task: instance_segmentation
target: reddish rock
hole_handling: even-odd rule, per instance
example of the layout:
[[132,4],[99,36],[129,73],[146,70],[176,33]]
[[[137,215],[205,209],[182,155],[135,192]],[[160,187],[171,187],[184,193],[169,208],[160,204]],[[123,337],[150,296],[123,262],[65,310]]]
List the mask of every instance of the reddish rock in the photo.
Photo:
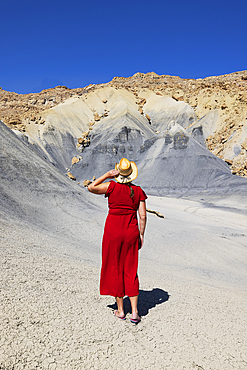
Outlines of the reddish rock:
[[79,158],[75,157],[73,157],[72,160],[72,165],[79,162],[81,160]]
[[146,116],[146,117],[150,124],[151,120],[150,117],[147,113]]
[[138,102],[138,106],[139,105],[143,106],[146,102],[146,99],[144,98],[142,99],[140,99],[142,100]]
[[232,165],[233,163],[233,161],[229,159],[225,159],[225,161],[228,165]]
[[68,172],[67,175],[71,180],[75,181],[77,179],[70,173],[72,172]]
[[83,182],[84,187],[88,187],[92,182],[92,181],[85,179]]
[[22,122],[20,118],[18,117],[14,117],[12,118],[8,121],[9,126],[10,125],[15,125],[22,124]]
[[96,121],[100,121],[100,117],[97,112],[96,114],[95,112],[94,117],[95,122]]
[[79,145],[83,144],[83,143],[85,139],[83,138],[78,138],[78,141]]

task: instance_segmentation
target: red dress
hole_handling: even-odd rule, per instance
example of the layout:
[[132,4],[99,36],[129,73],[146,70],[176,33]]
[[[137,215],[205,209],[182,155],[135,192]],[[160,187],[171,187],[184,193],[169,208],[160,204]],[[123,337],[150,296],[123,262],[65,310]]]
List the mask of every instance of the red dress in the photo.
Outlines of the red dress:
[[106,220],[102,245],[102,263],[100,285],[100,294],[105,295],[110,295],[115,297],[134,296],[139,295],[139,282],[137,273],[138,263],[138,249],[140,236],[138,227],[137,212],[140,201],[145,201],[147,197],[144,191],[138,186],[131,184],[134,194],[132,199],[130,195],[131,190],[128,185],[117,183],[112,180],[104,197],[108,197],[109,212]]

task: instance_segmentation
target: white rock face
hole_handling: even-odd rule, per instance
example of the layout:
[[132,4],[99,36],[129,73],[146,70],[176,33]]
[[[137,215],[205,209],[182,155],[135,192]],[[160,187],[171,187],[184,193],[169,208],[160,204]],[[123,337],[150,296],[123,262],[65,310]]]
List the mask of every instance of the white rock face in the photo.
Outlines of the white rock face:
[[196,115],[193,109],[187,103],[180,101],[178,102],[171,98],[167,96],[159,96],[149,90],[148,92],[142,94],[148,102],[144,106],[143,112],[150,116],[152,127],[160,131],[164,131],[171,122],[175,122],[179,124],[183,127],[187,127],[197,120]]

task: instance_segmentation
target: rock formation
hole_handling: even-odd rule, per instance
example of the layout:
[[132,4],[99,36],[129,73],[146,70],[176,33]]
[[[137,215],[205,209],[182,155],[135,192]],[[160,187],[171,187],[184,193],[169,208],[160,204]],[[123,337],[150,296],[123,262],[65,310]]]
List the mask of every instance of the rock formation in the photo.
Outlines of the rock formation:
[[[162,168],[166,178],[157,173],[156,183],[161,181],[159,187],[163,187],[163,193],[172,193],[171,188],[181,187],[183,193],[194,188],[206,189],[218,187],[223,188],[223,182],[228,183],[228,191],[233,185],[241,188],[245,185],[236,177],[234,181],[231,172],[247,178],[247,97],[246,93],[247,71],[221,76],[195,80],[151,73],[144,74],[138,73],[128,78],[116,77],[108,84],[90,85],[84,88],[72,89],[61,86],[34,94],[23,95],[0,90],[0,119],[40,155],[58,168],[64,174],[68,167],[72,176],[82,183],[86,179],[98,174],[112,166],[123,156],[136,160],[142,172],[139,179],[143,186],[147,186],[147,177],[145,173],[150,163],[152,169]],[[170,169],[175,165],[169,161],[180,160],[180,166],[175,166],[168,175],[166,165],[164,170],[164,157],[169,163]],[[150,181],[148,188],[156,193],[155,186]],[[183,171],[189,163],[191,166],[185,174]],[[163,155],[163,159],[158,166],[159,160]],[[186,157],[186,163],[181,166]],[[189,178],[188,174],[195,174]],[[196,173],[197,180],[193,177]]]

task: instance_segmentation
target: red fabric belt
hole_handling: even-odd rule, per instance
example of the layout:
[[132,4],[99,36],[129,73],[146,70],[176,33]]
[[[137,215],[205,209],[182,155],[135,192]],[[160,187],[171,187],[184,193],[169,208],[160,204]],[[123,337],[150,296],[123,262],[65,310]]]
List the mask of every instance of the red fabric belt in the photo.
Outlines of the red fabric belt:
[[136,215],[136,211],[132,210],[116,209],[110,209],[108,214],[111,215],[117,215],[121,216],[122,215]]

